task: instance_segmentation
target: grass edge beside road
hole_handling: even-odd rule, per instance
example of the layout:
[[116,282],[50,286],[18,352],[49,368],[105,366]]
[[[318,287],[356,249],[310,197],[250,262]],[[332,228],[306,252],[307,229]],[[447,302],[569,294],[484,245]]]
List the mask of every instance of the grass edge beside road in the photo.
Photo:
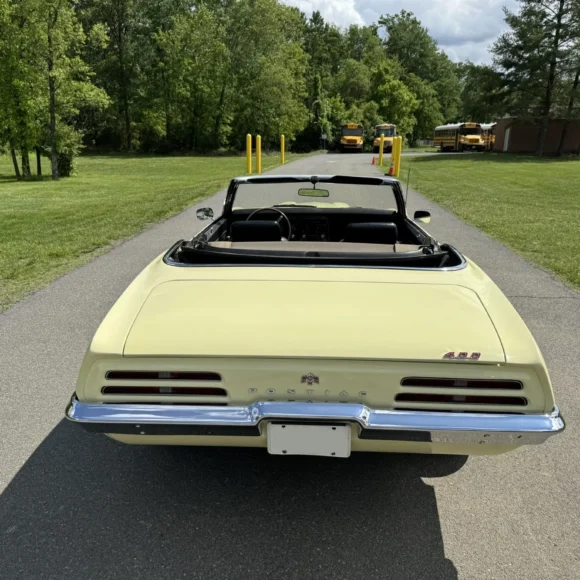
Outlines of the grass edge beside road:
[[[57,181],[46,180],[15,181],[9,158],[0,156],[0,300],[0,313],[30,294],[47,286],[56,279],[102,255],[157,223],[166,220],[224,188],[232,177],[245,174],[245,156],[189,156],[88,155],[80,157],[78,175]],[[279,166],[279,155],[263,155],[263,172]],[[286,153],[286,163],[306,156]]]
[[496,153],[403,157],[399,179],[405,191],[409,167],[411,170],[409,187],[506,246],[535,265],[555,275],[566,285],[580,291],[580,261],[574,249],[580,246],[580,196],[573,185],[580,182],[580,161],[579,157],[544,158]]

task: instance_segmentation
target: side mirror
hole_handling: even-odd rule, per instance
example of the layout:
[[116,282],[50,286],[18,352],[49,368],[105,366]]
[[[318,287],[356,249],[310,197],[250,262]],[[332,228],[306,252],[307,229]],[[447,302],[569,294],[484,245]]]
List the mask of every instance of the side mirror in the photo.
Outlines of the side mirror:
[[211,219],[214,217],[214,213],[212,209],[207,207],[206,208],[202,208],[198,209],[196,213],[196,217],[200,220],[204,220]]
[[414,221],[421,222],[419,223],[429,224],[431,220],[431,216],[430,212],[422,210],[419,210],[414,213]]

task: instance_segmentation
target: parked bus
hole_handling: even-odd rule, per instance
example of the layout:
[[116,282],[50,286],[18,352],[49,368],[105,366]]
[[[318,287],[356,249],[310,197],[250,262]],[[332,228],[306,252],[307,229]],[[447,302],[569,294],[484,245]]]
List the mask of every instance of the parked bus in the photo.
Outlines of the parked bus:
[[349,150],[353,150],[359,152],[363,152],[364,138],[364,128],[362,124],[350,123],[342,126],[340,146],[341,153]]
[[396,135],[396,125],[386,123],[384,124],[375,125],[375,129],[373,145],[373,150],[375,153],[379,153],[380,143],[380,139],[381,135],[384,135],[384,152],[392,152],[393,139]]
[[495,131],[496,123],[491,123],[489,124],[481,124],[482,132],[482,138],[484,142],[484,150],[489,151],[494,150],[495,138]]
[[484,142],[482,138],[482,129],[480,123],[465,123],[449,124],[436,127],[434,133],[434,146],[439,147],[441,151],[449,150],[460,151],[469,150],[467,149],[482,151],[484,150]]

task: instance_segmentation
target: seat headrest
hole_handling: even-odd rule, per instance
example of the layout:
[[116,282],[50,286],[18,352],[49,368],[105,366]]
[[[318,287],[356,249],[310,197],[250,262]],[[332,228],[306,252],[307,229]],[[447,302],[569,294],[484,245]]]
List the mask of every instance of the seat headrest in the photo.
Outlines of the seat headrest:
[[234,221],[231,225],[230,232],[231,240],[235,242],[275,241],[281,241],[282,235],[281,228],[278,222],[273,220],[254,220],[250,221]]
[[347,225],[344,242],[383,244],[396,244],[398,235],[397,226],[393,223],[368,222],[362,223],[351,223]]

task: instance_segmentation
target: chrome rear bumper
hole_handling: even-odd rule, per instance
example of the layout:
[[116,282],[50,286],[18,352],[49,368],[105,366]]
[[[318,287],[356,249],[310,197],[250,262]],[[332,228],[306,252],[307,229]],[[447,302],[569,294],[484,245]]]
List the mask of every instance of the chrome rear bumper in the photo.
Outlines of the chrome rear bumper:
[[220,435],[252,437],[261,435],[261,424],[273,421],[288,421],[300,423],[325,422],[354,423],[360,427],[359,438],[366,439],[450,443],[503,444],[523,445],[543,443],[547,438],[564,430],[565,423],[557,407],[548,415],[516,415],[504,414],[374,410],[360,404],[345,403],[261,402],[244,407],[138,404],[81,404],[74,395],[66,410],[66,418],[92,431],[114,434],[157,435]]

